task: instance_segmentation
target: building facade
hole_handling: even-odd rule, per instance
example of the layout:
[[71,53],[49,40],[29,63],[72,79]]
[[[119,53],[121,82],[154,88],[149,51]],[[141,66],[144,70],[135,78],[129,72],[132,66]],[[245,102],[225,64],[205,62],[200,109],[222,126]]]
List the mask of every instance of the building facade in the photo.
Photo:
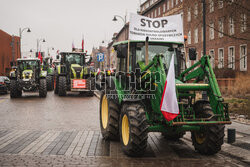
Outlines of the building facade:
[[[206,0],[206,54],[211,55],[211,62],[217,76],[222,78],[235,77],[236,73],[245,73],[249,75],[250,62],[249,53],[250,41],[249,20],[250,12],[249,8],[250,4],[250,0]],[[203,5],[201,0],[146,0],[141,6],[140,14],[149,17],[153,18],[171,15],[174,14],[182,14],[184,29],[184,34],[188,37],[185,43],[187,48],[195,47],[197,50],[198,60],[203,54]],[[196,61],[191,61],[187,60],[187,66],[191,65]]]
[[15,61],[18,58],[20,58],[20,49],[19,45],[20,41],[20,38],[16,36],[12,36],[5,32],[1,30],[0,31],[0,75],[3,75],[8,76],[11,69],[10,63],[11,61]]

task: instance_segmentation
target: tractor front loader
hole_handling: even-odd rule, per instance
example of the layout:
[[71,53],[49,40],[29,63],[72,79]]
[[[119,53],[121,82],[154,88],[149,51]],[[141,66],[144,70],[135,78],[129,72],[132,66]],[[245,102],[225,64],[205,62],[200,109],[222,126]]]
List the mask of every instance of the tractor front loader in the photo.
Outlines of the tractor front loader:
[[[184,46],[180,43],[156,42],[130,41],[123,41],[114,45],[117,55],[117,65],[116,69],[117,73],[103,79],[102,84],[102,93],[100,101],[100,123],[102,135],[106,139],[120,139],[122,147],[125,153],[130,156],[139,156],[144,154],[147,144],[148,132],[161,132],[166,139],[177,140],[183,136],[185,132],[190,131],[192,140],[195,150],[206,155],[214,154],[221,150],[221,146],[223,143],[225,124],[230,124],[228,109],[228,105],[224,103],[208,55],[204,55],[199,61],[189,68],[184,69],[185,59],[181,51]],[[174,57],[175,71],[175,76],[176,92],[179,108],[179,113],[177,117],[171,121],[166,121],[160,109],[160,107],[170,61]],[[196,59],[196,50],[190,49],[189,54],[190,60]],[[199,99],[198,93],[206,92],[208,99]]]

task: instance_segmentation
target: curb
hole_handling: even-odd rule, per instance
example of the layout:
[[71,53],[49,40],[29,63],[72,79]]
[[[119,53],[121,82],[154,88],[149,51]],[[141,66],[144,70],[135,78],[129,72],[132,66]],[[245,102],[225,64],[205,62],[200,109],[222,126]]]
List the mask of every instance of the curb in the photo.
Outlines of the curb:
[[99,99],[100,99],[100,95],[98,93],[94,92],[94,95]]

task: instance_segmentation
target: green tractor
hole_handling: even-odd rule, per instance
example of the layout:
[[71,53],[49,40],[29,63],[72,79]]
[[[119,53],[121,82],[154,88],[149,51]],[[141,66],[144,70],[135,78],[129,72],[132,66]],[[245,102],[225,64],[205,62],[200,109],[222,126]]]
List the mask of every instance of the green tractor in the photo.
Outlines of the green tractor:
[[46,97],[47,93],[47,85],[46,80],[47,72],[41,70],[41,66],[40,59],[36,58],[30,58],[26,59],[20,58],[21,59],[17,59],[17,66],[13,66],[13,64],[10,64],[13,68],[10,74],[10,80],[11,78],[10,87],[10,97],[13,98],[21,97],[22,95],[22,91],[39,91],[39,96],[42,97]]
[[94,77],[94,73],[90,70],[89,65],[92,59],[90,58],[89,57],[89,61],[86,61],[88,57],[86,53],[80,52],[62,52],[60,53],[61,57],[61,60],[60,65],[56,67],[55,82],[55,86],[54,93],[59,95],[60,96],[66,96],[67,91],[80,92],[80,94],[85,94],[85,93],[90,96],[94,96],[95,81]]
[[[101,132],[104,139],[115,140],[120,139],[123,151],[130,156],[142,156],[147,146],[148,132],[161,132],[164,137],[169,140],[177,140],[183,136],[185,132],[190,131],[193,145],[195,149],[202,154],[209,155],[214,154],[221,150],[221,146],[223,143],[225,124],[231,124],[228,112],[228,105],[224,103],[210,61],[210,56],[205,55],[193,65],[186,69],[185,64],[185,57],[182,52],[184,48],[182,43],[155,42],[141,41],[122,41],[113,45],[117,54],[117,62],[116,73],[104,78],[97,88],[103,91],[100,100],[100,122]],[[170,121],[165,119],[160,109],[161,100],[168,71],[171,58],[174,58],[176,94],[179,108],[179,113],[177,117]],[[196,50],[190,47],[189,54],[189,60],[196,60]],[[206,92],[207,96],[207,100],[198,96],[202,92]]]
[[54,68],[52,66],[52,58],[47,57],[43,59],[43,63],[42,68],[44,71],[47,71],[47,75],[46,79],[47,83],[47,90],[50,91],[54,90]]

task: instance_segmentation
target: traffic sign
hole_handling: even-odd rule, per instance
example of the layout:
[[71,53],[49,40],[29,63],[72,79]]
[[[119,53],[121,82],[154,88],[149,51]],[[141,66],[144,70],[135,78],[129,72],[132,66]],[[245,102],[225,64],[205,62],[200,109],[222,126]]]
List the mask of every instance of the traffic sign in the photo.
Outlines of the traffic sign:
[[99,62],[103,62],[104,60],[104,53],[98,53],[97,56],[97,61]]

